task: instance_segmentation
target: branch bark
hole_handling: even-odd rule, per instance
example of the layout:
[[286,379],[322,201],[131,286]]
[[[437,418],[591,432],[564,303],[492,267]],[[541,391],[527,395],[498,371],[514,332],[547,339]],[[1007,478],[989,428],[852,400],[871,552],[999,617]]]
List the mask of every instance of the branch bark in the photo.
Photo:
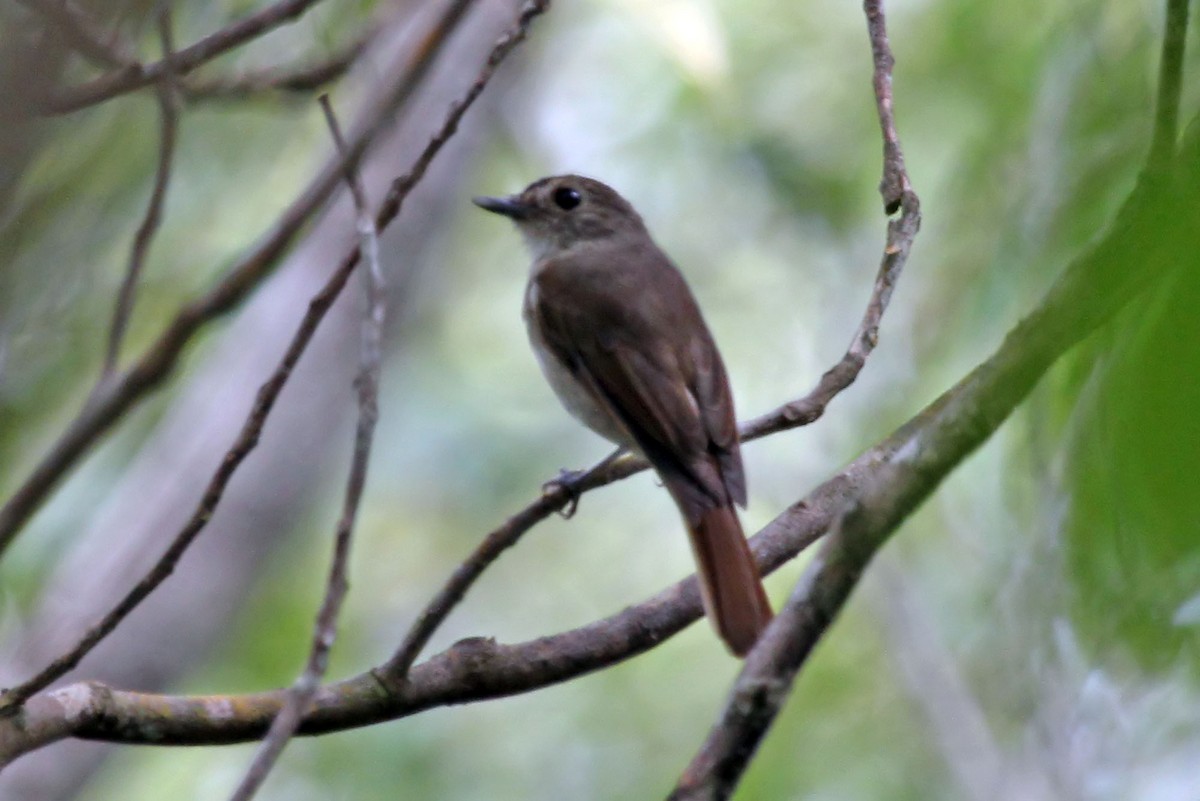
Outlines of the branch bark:
[[249,100],[272,92],[308,98],[306,94],[341,78],[367,49],[373,36],[365,34],[334,51],[331,55],[311,62],[288,66],[278,66],[231,75],[210,77],[194,76],[181,83],[181,92],[189,101],[226,102]]
[[[0,701],[0,715],[16,706],[72,669],[172,573],[182,556],[208,524],[236,470],[257,445],[268,416],[326,313],[332,306],[360,259],[361,249],[357,245],[348,252],[321,290],[315,295],[281,361],[261,387],[243,427],[210,481],[197,507],[160,558],[103,618],[89,628],[79,642],[32,678],[5,692]],[[532,2],[525,5],[515,26],[495,44],[482,70],[460,100],[452,105],[444,121],[414,161],[408,173],[394,180],[374,222],[377,230],[385,229],[399,214],[407,197],[425,175],[433,159],[455,132],[462,117],[479,96],[502,60],[524,37],[532,20],[547,8],[547,2]],[[471,0],[457,0],[447,6],[432,35],[444,40]],[[351,170],[362,155],[347,147],[342,169]],[[428,60],[418,54],[418,66]]]
[[[0,556],[24,526],[67,473],[132,408],[167,379],[193,337],[209,323],[236,307],[262,283],[273,271],[303,229],[328,200],[341,181],[342,165],[335,159],[326,164],[254,248],[209,291],[185,305],[157,339],[126,369],[116,373],[93,393],[84,406],[0,509]],[[407,65],[389,93],[367,114],[347,147],[355,166],[392,116],[419,85],[456,22],[456,15],[446,14],[437,28],[415,46]],[[471,0],[453,0],[447,8],[464,10]]]
[[1200,247],[1200,234],[1189,215],[1166,216],[1175,209],[1195,209],[1200,202],[1200,125],[1194,125],[1188,150],[1178,163],[1186,166],[1172,183],[1163,185],[1148,168],[1103,238],[1066,270],[1037,309],[1009,333],[999,351],[888,439],[870,476],[837,515],[838,523],[776,617],[747,659],[721,715],[670,796],[673,801],[726,798],[731,794],[757,747],[782,708],[800,668],[840,612],[874,554],[961,460],[982,444],[1024,398],[1054,361],[1181,262],[1180,254],[1194,254]]
[[[178,112],[173,72],[170,68],[173,47],[169,6],[164,6],[158,14],[158,24],[164,62],[167,66],[157,83],[157,95],[160,112],[160,135],[159,154],[154,184],[144,217],[135,234],[126,274],[119,289],[99,383],[105,382],[116,367],[124,335],[133,309],[138,284],[151,243],[161,223],[163,208],[170,179],[178,131]],[[64,4],[61,9],[69,8]]]
[[[212,59],[255,39],[271,30],[300,17],[320,0],[279,0],[273,4],[218,31],[175,53],[169,68],[176,75],[185,75]],[[155,83],[168,68],[166,60],[160,60],[149,64],[131,63],[86,83],[62,89],[41,102],[41,113],[48,115],[59,115],[79,110]]]
[[[1192,168],[1165,194],[1140,185],[1101,240],[1067,268],[1039,306],[1009,333],[994,355],[895,432],[860,455],[844,469],[783,512],[751,540],[753,551],[764,574],[787,562],[844,516],[839,535],[831,537],[748,661],[725,714],[749,731],[765,732],[764,703],[780,704],[787,689],[770,694],[762,675],[794,672],[840,609],[865,565],[905,516],[934,491],[942,479],[1002,423],[1058,357],[1113,316],[1141,290],[1155,284],[1180,264],[1179,254],[1200,251],[1200,235],[1183,215],[1166,213],[1200,203],[1200,125],[1196,123],[1180,161]],[[299,733],[316,734],[363,726],[414,714],[430,708],[528,692],[620,662],[657,645],[701,616],[698,587],[693,576],[622,612],[571,631],[507,646],[486,638],[468,638],[414,667],[403,681],[390,681],[385,671],[370,671],[320,689]],[[0,720],[0,763],[66,736],[125,743],[180,745],[233,743],[260,738],[281,706],[285,690],[237,696],[166,696],[118,690],[94,683],[80,683],[35,696],[16,715]],[[679,786],[682,799],[701,774],[719,775],[731,766],[707,746]]]
[[[283,707],[272,723],[242,781],[231,796],[231,801],[249,801],[259,789],[291,738],[327,670],[329,655],[336,637],[338,617],[349,586],[348,565],[354,525],[365,485],[378,414],[378,391],[381,371],[383,326],[386,311],[385,284],[379,256],[378,230],[371,214],[361,178],[355,170],[346,169],[346,179],[355,207],[364,289],[364,304],[358,373],[355,379],[359,409],[354,451],[346,487],[342,513],[335,532],[334,550],[323,600],[314,627],[314,635],[305,667],[290,689]],[[320,102],[339,155],[346,157],[346,144],[328,95],[321,95]]]
[[[79,511],[61,557],[17,631],[10,625],[0,655],[4,683],[30,675],[72,644],[95,617],[131,587],[186,519],[253,402],[255,388],[278,361],[309,299],[352,245],[355,224],[348,196],[340,190],[272,277],[231,321],[213,332],[203,351],[189,355],[189,376],[140,445],[99,506]],[[229,486],[217,512],[169,582],[101,644],[74,676],[152,691],[174,684],[206,660],[227,634],[264,571],[291,552],[308,529],[296,525],[311,509],[314,490],[337,466],[340,436],[350,431],[350,384],[360,319],[350,298],[344,297],[328,313],[271,416],[260,444]],[[381,236],[381,253],[390,277],[389,349],[393,351],[407,332],[408,293],[435,265],[436,245],[462,199],[462,186],[493,117],[476,107],[406,201],[404,212]],[[447,44],[448,48],[394,124],[388,126],[361,169],[371,197],[382,198],[399,165],[413,162],[446,112],[475,77],[479,60],[516,15],[520,2],[480,3]],[[67,798],[114,748],[75,740],[28,757],[0,774],[0,797],[42,801]],[[362,102],[357,117],[371,114],[425,40],[441,5],[427,7],[414,18],[403,5],[380,31],[369,65],[350,74],[348,88]],[[297,666],[304,659],[304,641],[292,642]],[[479,101],[486,107],[497,97],[486,91]]]

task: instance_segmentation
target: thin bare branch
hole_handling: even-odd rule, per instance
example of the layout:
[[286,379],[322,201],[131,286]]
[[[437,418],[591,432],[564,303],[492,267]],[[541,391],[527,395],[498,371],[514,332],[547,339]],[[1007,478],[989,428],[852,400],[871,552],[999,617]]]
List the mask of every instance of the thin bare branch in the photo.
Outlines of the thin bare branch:
[[[488,534],[466,559],[457,566],[452,574],[419,614],[405,636],[400,646],[380,671],[391,681],[398,681],[403,679],[429,640],[478,578],[506,550],[514,546],[527,531],[571,502],[565,487],[557,485]],[[622,474],[612,471],[605,484],[647,467],[641,460],[636,460],[637,467]],[[631,456],[626,467],[636,463]]]
[[127,49],[119,44],[115,35],[104,32],[99,24],[87,12],[64,0],[18,0],[20,4],[33,11],[54,27],[74,51],[100,68],[128,68],[134,61]]
[[[124,597],[68,651],[31,679],[5,692],[0,701],[0,714],[15,707],[72,669],[160,584],[171,574],[182,555],[208,523],[234,472],[256,445],[263,426],[278,396],[325,314],[339,295],[360,257],[360,248],[356,246],[343,259],[326,284],[310,302],[308,310],[275,372],[260,389],[245,424],[211,480],[194,513],[159,559]],[[433,158],[452,135],[462,115],[478,95],[499,62],[489,58],[487,65],[459,102],[453,106],[442,126],[418,156],[407,174],[395,180],[375,222],[377,230],[382,230],[395,219],[408,195],[424,175]],[[472,0],[453,0],[447,7],[431,35],[423,39],[427,47],[434,48],[434,39],[445,40]],[[355,144],[347,145],[343,169],[352,169],[362,157]],[[429,55],[414,54],[413,58],[425,60]],[[527,27],[530,20],[523,15],[521,24]],[[545,4],[535,4],[540,14]]]
[[157,86],[160,123],[159,155],[153,188],[143,219],[136,232],[126,273],[119,289],[100,377],[101,383],[109,378],[116,366],[121,346],[135,302],[136,291],[150,245],[160,226],[177,140],[179,112],[176,103],[173,73],[170,67],[173,48],[169,6],[164,5],[157,17],[164,64],[168,67],[163,71]]
[[[787,605],[779,614],[785,621],[772,624],[756,646],[749,657],[732,695],[747,708],[729,712],[715,724],[703,747],[679,781],[671,799],[721,799],[731,795],[765,731],[783,703],[807,651],[798,654],[791,647],[813,625],[822,631],[829,622],[823,607],[813,614],[807,607],[795,610],[796,597],[808,598],[813,572],[824,568],[824,560],[819,556],[807,569]],[[888,39],[882,0],[863,0],[873,64],[873,85],[883,144],[883,176],[879,187],[887,215],[901,209],[900,218],[889,221],[880,270],[864,317],[847,353],[837,365],[823,375],[817,390],[788,410],[788,417],[803,419],[821,414],[830,399],[853,381],[876,344],[879,322],[920,225],[920,204],[905,168],[903,152],[895,124],[892,91],[893,56]],[[769,431],[779,418],[761,423]],[[859,502],[869,494],[869,485],[859,497]],[[847,524],[848,517],[842,517],[839,528]],[[829,539],[840,540],[836,529]]]
[[[552,481],[539,497],[486,535],[468,557],[458,565],[444,584],[418,615],[395,653],[382,669],[391,678],[402,678],[432,636],[483,573],[502,553],[516,544],[524,534],[546,518],[570,506],[581,494],[626,478],[648,468],[648,463],[638,455],[626,454],[615,459],[607,458],[590,468],[570,488]],[[850,347],[837,364],[827,370],[809,393],[766,414],[741,424],[739,428],[741,440],[746,442],[812,423],[821,417],[831,401],[854,382],[876,344],[878,327],[909,252],[920,221],[917,197],[910,191],[901,217],[889,223],[887,244],[868,305]]]
[[[765,573],[793,557],[844,515],[840,534],[827,540],[824,552],[750,657],[745,668],[766,666],[775,677],[789,670],[789,661],[803,660],[850,592],[863,567],[904,516],[936,489],[941,480],[998,428],[1057,358],[1186,261],[1179,256],[1200,250],[1200,233],[1189,218],[1165,212],[1200,202],[1200,123],[1196,124],[1181,163],[1190,167],[1166,193],[1135,191],[1099,242],[1069,266],[1037,308],[1010,332],[994,354],[911,420],[787,510],[755,537],[752,546]],[[300,732],[313,734],[367,725],[432,708],[530,691],[602,668],[650,648],[700,616],[700,600],[694,577],[614,616],[572,631],[506,647],[486,638],[463,640],[394,681],[381,669],[318,690]],[[232,743],[261,737],[283,703],[284,691],[238,696],[179,697],[113,690],[95,683],[82,683],[38,696],[0,722],[0,765],[44,744],[71,736],[115,742],[169,744]],[[750,703],[742,707],[763,732],[787,694],[787,687],[758,685],[759,693],[734,694]],[[754,737],[735,739],[752,752]],[[1135,259],[1140,270],[1124,269]]]
[[1152,172],[1159,173],[1165,171],[1170,164],[1174,154],[1178,135],[1178,118],[1182,85],[1182,72],[1188,22],[1189,7],[1188,0],[1166,0],[1166,16],[1161,55],[1155,118],[1149,160]]
[[864,0],[863,8],[866,16],[873,63],[873,86],[883,142],[883,173],[880,188],[885,210],[889,215],[896,212],[911,192],[911,187],[905,166],[894,117],[892,90],[892,73],[894,61],[888,40],[882,0]]
[[[128,367],[100,386],[35,467],[0,508],[0,554],[5,551],[27,521],[80,458],[136,403],[164,382],[173,369],[186,345],[205,325],[236,307],[268,276],[314,214],[321,209],[342,179],[343,166],[332,160],[313,179],[300,196],[289,205],[256,247],[236,264],[212,289],[185,305],[156,340]],[[421,82],[458,20],[474,0],[452,0],[427,35],[420,38],[406,65],[383,100],[370,111],[348,144],[349,162],[355,166],[387,122]]]
[[352,41],[325,58],[301,65],[273,67],[230,76],[208,77],[195,76],[188,79],[181,86],[182,93],[189,101],[241,101],[255,98],[268,93],[279,93],[303,96],[341,78],[365,51],[373,37],[367,34]]
[[[962,459],[979,446],[1020,403],[1054,361],[1178,263],[1178,254],[1198,247],[1197,232],[1178,227],[1173,236],[1161,237],[1150,250],[1144,247],[1147,231],[1162,233],[1161,210],[1173,204],[1129,202],[1103,240],[1068,268],[1039,308],[1009,333],[999,351],[889,438],[890,447],[877,449],[868,476],[858,481],[858,491],[842,500],[841,522],[804,573],[786,604],[751,652],[718,719],[670,797],[674,801],[728,798],[787,698],[799,670],[845,604],[873,555]],[[1142,268],[1133,279],[1123,267],[1134,258]],[[1193,187],[1184,189],[1191,204],[1198,199]]]
[[[943,479],[998,428],[1057,359],[1145,291],[1186,263],[1179,254],[1200,251],[1200,231],[1187,219],[1163,211],[1200,203],[1200,122],[1186,162],[1193,167],[1166,196],[1136,192],[1101,239],[1067,268],[1040,305],[1010,332],[993,355],[900,428],[787,509],[751,540],[760,568],[768,574],[814,542],[851,508],[856,510],[807,575],[807,603],[802,585],[747,660],[746,671],[766,667],[772,676],[811,650],[838,607],[832,602],[849,596],[854,578],[895,527],[893,523],[931,494]],[[298,732],[316,734],[364,726],[430,709],[537,690],[614,664],[654,647],[700,617],[702,609],[695,577],[687,578],[640,604],[580,628],[518,644],[503,645],[487,638],[467,638],[412,669],[402,680],[393,680],[383,667],[319,689]],[[42,745],[71,736],[112,742],[185,745],[234,743],[261,738],[281,707],[286,690],[236,696],[167,696],[117,690],[89,681],[38,695],[0,721],[0,766]],[[722,718],[742,708],[762,732],[787,695],[787,686],[755,694],[750,673],[733,698],[751,701],[745,708],[731,703]],[[735,739],[752,750],[752,739],[739,734]],[[1139,271],[1123,269],[1136,258]]]
[[[254,796],[295,732],[319,687],[327,669],[329,653],[336,638],[337,621],[348,586],[348,563],[355,520],[365,483],[378,412],[378,392],[381,368],[383,324],[386,311],[384,279],[379,260],[378,232],[368,208],[365,190],[357,171],[347,168],[346,179],[354,201],[360,251],[365,268],[359,271],[364,279],[364,308],[359,370],[356,380],[359,409],[354,451],[346,489],[342,513],[336,530],[334,550],[324,598],[315,623],[313,640],[304,670],[289,690],[281,710],[272,723],[242,781],[231,796],[231,801],[248,801]],[[339,154],[345,159],[346,145],[328,96],[322,94],[320,102]]]
[[[670,796],[671,801],[707,801],[729,797],[786,700],[799,670],[844,606],[874,554],[954,467],[943,460],[947,450],[968,454],[981,444],[1033,387],[1055,358],[1095,329],[1178,261],[1178,253],[1195,252],[1198,236],[1194,226],[1163,228],[1164,208],[1189,208],[1197,201],[1196,164],[1190,164],[1192,175],[1174,176],[1173,185],[1146,181],[1156,171],[1152,154],[1139,183],[1114,220],[1105,238],[1066,269],[1041,306],[1008,335],[1001,350],[926,410],[944,421],[936,427],[919,428],[910,423],[892,436],[896,446],[855,496],[848,500],[836,526],[778,614],[747,659],[723,711]],[[891,68],[880,0],[864,0],[877,70]],[[986,385],[989,404],[969,399]],[[1200,130],[1196,130],[1190,149],[1200,156]],[[1140,270],[1126,269],[1135,259]]]
[[[184,75],[222,54],[253,40],[278,27],[301,16],[320,0],[279,0],[265,8],[222,29],[175,53],[171,66],[176,75]],[[50,115],[62,114],[78,110],[149,85],[160,79],[166,65],[162,60],[148,64],[131,63],[85,83],[63,89],[45,101],[41,109],[42,113]]]
[[[823,374],[816,386],[806,395],[739,426],[741,441],[748,441],[809,424],[821,418],[830,402],[855,381],[877,343],[879,326],[920,226],[920,207],[905,170],[901,146],[895,130],[892,109],[890,68],[892,61],[880,12],[870,28],[877,72],[875,80],[877,104],[885,139],[883,178],[880,189],[889,208],[891,187],[898,187],[902,216],[887,223],[887,238],[876,279],[864,315],[844,356]],[[551,481],[546,492],[499,527],[488,533],[474,551],[459,565],[418,616],[383,671],[392,678],[402,677],[415,661],[421,650],[478,578],[506,550],[516,544],[527,531],[553,513],[569,507],[583,493],[645,470],[649,465],[639,456],[628,454],[617,459],[605,458],[568,487]],[[876,47],[876,36],[883,36],[882,47]],[[877,73],[886,70],[887,74],[881,79]]]
[[89,629],[75,646],[29,680],[5,692],[0,701],[0,714],[15,707],[71,670],[173,572],[180,558],[208,523],[235,471],[257,444],[263,426],[278,396],[321,321],[341,290],[354,266],[354,262],[344,262],[310,303],[308,310],[274,374],[259,388],[253,407],[237,438],[209,483],[194,513],[161,556],[136,585],[98,622]]

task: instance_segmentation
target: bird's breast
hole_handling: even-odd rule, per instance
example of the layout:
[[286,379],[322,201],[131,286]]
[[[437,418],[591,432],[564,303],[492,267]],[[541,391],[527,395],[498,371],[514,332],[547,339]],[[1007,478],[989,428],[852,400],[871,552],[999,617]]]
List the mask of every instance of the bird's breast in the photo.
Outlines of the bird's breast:
[[570,414],[596,433],[616,444],[636,450],[636,445],[626,431],[613,417],[593,394],[591,388],[577,377],[555,354],[548,345],[541,331],[535,311],[538,291],[536,281],[531,279],[527,286],[524,300],[523,313],[529,339],[542,372],[561,403]]

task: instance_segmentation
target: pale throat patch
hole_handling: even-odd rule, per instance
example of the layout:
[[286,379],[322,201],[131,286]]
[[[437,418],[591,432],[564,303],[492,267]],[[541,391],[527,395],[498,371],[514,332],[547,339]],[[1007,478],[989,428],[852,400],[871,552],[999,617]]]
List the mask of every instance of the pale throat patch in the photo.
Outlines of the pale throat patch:
[[527,226],[519,226],[519,230],[526,246],[532,257],[532,264],[536,265],[540,261],[556,253],[559,249],[557,243],[553,238],[544,236]]

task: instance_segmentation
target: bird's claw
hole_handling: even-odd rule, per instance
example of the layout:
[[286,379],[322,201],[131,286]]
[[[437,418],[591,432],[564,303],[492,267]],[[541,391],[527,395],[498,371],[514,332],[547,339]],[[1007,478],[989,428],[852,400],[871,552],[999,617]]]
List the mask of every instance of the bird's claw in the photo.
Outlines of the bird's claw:
[[542,489],[544,495],[550,495],[561,491],[567,495],[567,502],[557,510],[559,515],[564,519],[570,519],[576,513],[581,495],[579,484],[588,471],[560,469],[558,477],[543,484]]

